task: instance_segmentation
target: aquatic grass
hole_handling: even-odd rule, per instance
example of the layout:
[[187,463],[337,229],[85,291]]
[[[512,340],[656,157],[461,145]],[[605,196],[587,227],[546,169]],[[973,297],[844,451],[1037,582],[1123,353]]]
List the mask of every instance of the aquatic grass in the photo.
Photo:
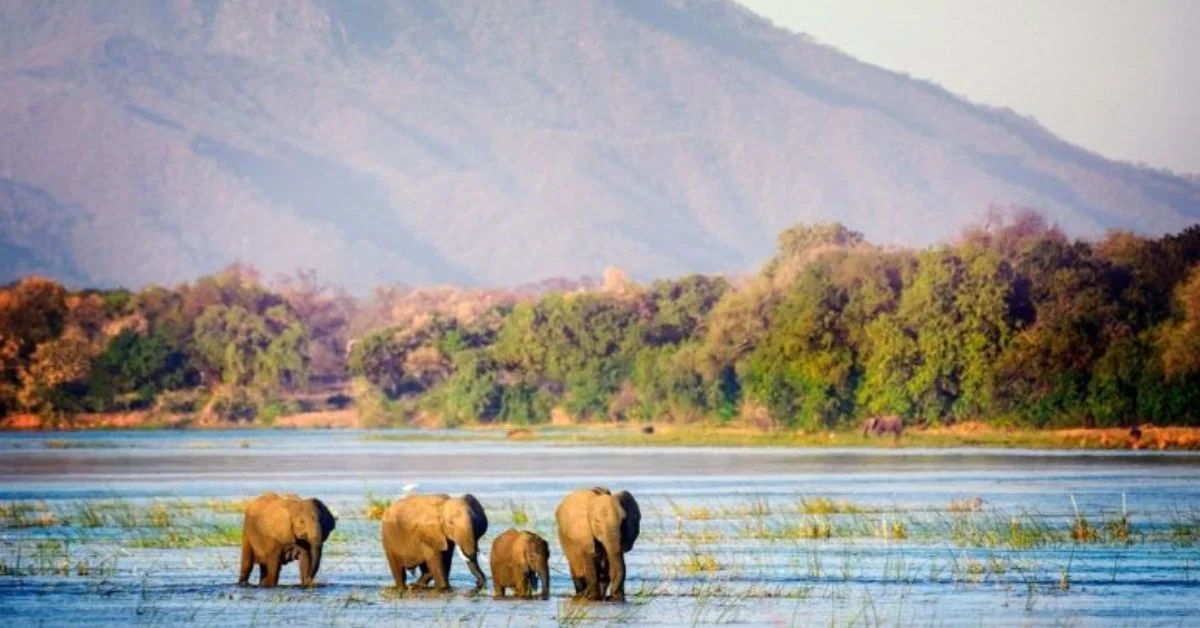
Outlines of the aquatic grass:
[[771,514],[771,507],[768,499],[764,497],[757,497],[751,501],[746,511],[749,516],[756,517],[764,517]]
[[77,521],[80,526],[87,528],[97,528],[105,526],[105,518],[102,510],[91,502],[83,502],[77,506],[74,521]]
[[512,522],[514,526],[524,526],[528,524],[531,519],[526,505],[520,504],[513,500],[508,500],[508,509],[511,515]]
[[240,526],[232,524],[215,524],[208,526],[193,526],[186,528],[170,528],[160,533],[142,535],[129,540],[128,545],[133,548],[152,549],[203,548],[239,546],[242,541],[242,531]]
[[366,504],[364,509],[364,513],[368,520],[381,520],[391,502],[385,498],[377,497],[369,491],[366,496]]
[[694,551],[690,551],[674,566],[677,571],[688,574],[703,573],[711,573],[719,571],[721,568],[715,556],[711,553]]
[[1073,495],[1071,495],[1071,502],[1075,512],[1075,516],[1070,529],[1070,538],[1077,543],[1091,543],[1100,540],[1100,534],[1098,530],[1090,524],[1089,520],[1083,515],[1079,508]]
[[831,521],[812,518],[797,524],[784,526],[780,528],[775,538],[782,539],[830,539],[834,534],[834,529]]
[[[717,515],[718,511],[711,507],[705,506],[684,507],[668,497],[666,500],[672,514],[677,521],[683,520],[694,521],[706,521],[714,519]],[[726,516],[736,516],[736,514],[728,511],[722,512]]]
[[883,517],[880,521],[878,525],[872,528],[872,536],[892,540],[903,540],[909,537],[908,527],[903,521],[898,518],[889,519],[888,517]]
[[110,577],[116,573],[118,553],[112,553],[106,556],[91,552],[80,554],[73,553],[71,543],[63,539],[42,539],[34,541],[25,540],[14,544],[10,555],[0,556],[0,576],[12,577],[49,576],[65,577],[73,574],[82,577]]
[[202,506],[214,514],[243,514],[246,508],[252,500],[248,498],[223,499],[210,498],[203,502]]
[[835,501],[827,497],[816,497],[812,498],[801,498],[798,511],[802,514],[817,515],[848,514],[854,514],[866,512],[866,509],[844,500]]
[[977,512],[983,509],[983,500],[979,497],[975,497],[970,499],[955,500],[951,500],[947,507],[947,511],[953,513],[962,513]]
[[25,528],[52,527],[60,524],[60,520],[56,513],[43,502],[32,503],[28,502],[12,502],[4,504],[0,502],[0,527],[11,528]]

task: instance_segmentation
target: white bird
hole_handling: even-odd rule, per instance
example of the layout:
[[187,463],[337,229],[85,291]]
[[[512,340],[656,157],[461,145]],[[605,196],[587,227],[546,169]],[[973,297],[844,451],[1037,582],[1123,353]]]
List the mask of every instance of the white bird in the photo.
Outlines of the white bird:
[[410,483],[402,486],[402,494],[407,495],[415,490],[419,485],[415,483]]

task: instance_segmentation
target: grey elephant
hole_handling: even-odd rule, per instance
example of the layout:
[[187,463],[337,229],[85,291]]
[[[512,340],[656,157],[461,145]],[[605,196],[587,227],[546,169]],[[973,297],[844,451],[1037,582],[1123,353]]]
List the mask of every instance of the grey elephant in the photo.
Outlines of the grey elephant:
[[496,598],[503,598],[508,588],[512,588],[516,597],[527,598],[533,597],[536,584],[540,584],[540,598],[544,600],[549,598],[550,580],[548,563],[549,559],[549,545],[543,538],[535,533],[510,528],[498,536],[493,543],[490,556],[494,593]]
[[555,513],[560,543],[568,563],[577,596],[581,595],[590,600],[624,601],[624,588],[626,573],[624,554],[632,550],[640,530],[640,510],[636,501],[630,493],[623,491],[613,494],[603,486],[587,489],[579,489],[567,495],[557,508]]
[[323,544],[336,526],[336,519],[323,502],[315,498],[304,499],[294,494],[283,495],[267,492],[252,500],[245,508],[241,558],[238,584],[247,586],[253,565],[259,565],[259,586],[277,586],[282,565],[298,559],[300,564],[300,581],[303,586],[311,586],[320,567]]
[[397,500],[385,511],[381,523],[381,541],[396,585],[401,591],[409,589],[406,580],[407,571],[419,567],[421,574],[415,585],[424,587],[431,579],[438,590],[448,590],[451,561],[456,547],[461,551],[471,572],[476,577],[476,589],[484,588],[487,580],[478,564],[478,541],[487,531],[488,522],[483,507],[474,496],[467,494],[457,498],[442,494],[430,495],[410,495]]
[[868,418],[864,421],[862,433],[864,437],[870,434],[881,436],[891,432],[897,440],[901,436],[903,429],[903,419],[897,415],[886,415]]

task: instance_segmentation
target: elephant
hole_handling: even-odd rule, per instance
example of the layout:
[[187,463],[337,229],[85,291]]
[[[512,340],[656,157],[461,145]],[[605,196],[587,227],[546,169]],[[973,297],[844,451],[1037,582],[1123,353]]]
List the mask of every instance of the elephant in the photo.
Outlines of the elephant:
[[864,437],[870,434],[880,436],[890,432],[894,433],[895,438],[899,439],[903,430],[903,422],[902,418],[896,415],[886,415],[882,416],[868,418],[864,423],[862,433]]
[[636,501],[630,493],[623,491],[614,494],[604,487],[575,490],[565,497],[555,512],[560,544],[567,560],[577,596],[583,596],[590,600],[624,601],[624,588],[626,573],[624,554],[632,550],[640,530],[640,510]]
[[540,598],[544,600],[549,599],[550,581],[548,562],[549,558],[549,545],[543,538],[535,533],[510,528],[497,537],[493,543],[490,556],[494,592],[495,598],[503,598],[508,588],[512,588],[517,597],[526,598],[533,597],[535,586],[540,580]]
[[301,586],[312,586],[320,565],[323,545],[336,526],[336,518],[320,499],[313,498],[304,499],[294,494],[280,495],[273,492],[266,492],[250,502],[245,509],[240,569],[238,584],[247,586],[253,565],[259,565],[259,586],[276,587],[282,565],[299,559]]
[[484,509],[475,497],[469,494],[456,498],[443,494],[409,495],[395,501],[384,513],[381,523],[381,537],[384,550],[397,588],[403,591],[409,589],[406,580],[407,571],[419,567],[421,574],[415,586],[425,586],[431,579],[438,590],[448,590],[451,561],[456,545],[466,560],[469,569],[476,579],[476,589],[483,589],[487,580],[478,564],[478,540],[486,533],[488,524]]

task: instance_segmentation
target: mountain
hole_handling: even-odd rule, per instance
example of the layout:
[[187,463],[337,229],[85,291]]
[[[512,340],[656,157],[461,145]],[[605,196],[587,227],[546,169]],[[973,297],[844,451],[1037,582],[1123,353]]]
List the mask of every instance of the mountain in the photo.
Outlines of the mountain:
[[552,276],[592,275],[613,264],[641,277],[752,269],[766,259],[780,230],[801,221],[838,220],[878,243],[921,245],[947,239],[994,204],[1034,206],[1073,235],[1097,235],[1112,227],[1154,234],[1180,229],[1200,218],[1200,181],[1108,160],[1070,144],[1012,112],[976,106],[931,84],[865,64],[805,36],[782,30],[728,0],[461,0],[47,0],[0,4],[0,279],[37,271],[78,283],[139,285],[184,280],[242,258],[269,274],[307,267],[356,290],[384,282],[510,285]]

